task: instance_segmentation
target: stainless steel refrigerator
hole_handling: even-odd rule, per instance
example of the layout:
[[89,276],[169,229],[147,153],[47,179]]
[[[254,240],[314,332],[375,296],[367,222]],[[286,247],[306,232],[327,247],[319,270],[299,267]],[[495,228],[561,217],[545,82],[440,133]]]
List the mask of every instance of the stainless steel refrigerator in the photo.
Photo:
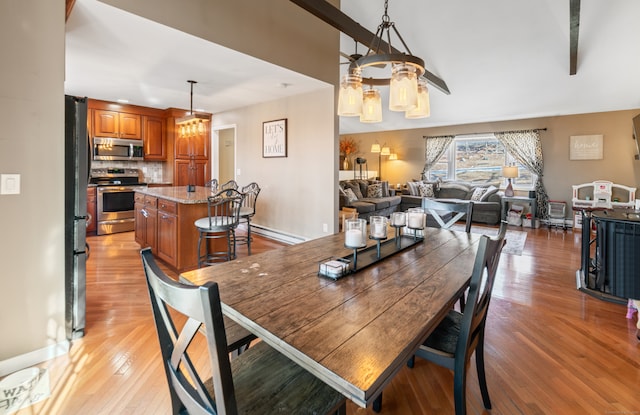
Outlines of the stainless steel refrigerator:
[[65,307],[66,335],[69,340],[82,337],[85,329],[86,293],[86,261],[88,254],[88,247],[86,243],[87,197],[87,186],[90,167],[89,146],[87,128],[87,99],[65,95],[65,249]]

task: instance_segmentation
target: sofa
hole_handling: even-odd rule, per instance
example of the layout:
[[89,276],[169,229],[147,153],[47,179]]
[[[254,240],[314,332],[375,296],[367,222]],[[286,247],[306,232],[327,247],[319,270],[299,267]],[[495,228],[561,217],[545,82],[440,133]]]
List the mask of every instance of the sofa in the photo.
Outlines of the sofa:
[[344,207],[355,208],[358,213],[358,217],[368,221],[370,216],[390,216],[392,212],[398,211],[402,200],[401,196],[395,194],[395,190],[389,188],[388,182],[383,181],[354,179],[352,180],[344,180],[339,182],[339,206],[341,210]]
[[408,182],[401,195],[401,203],[398,210],[405,211],[410,208],[421,206],[423,197],[431,197],[443,201],[449,201],[472,200],[474,203],[472,217],[472,222],[483,223],[493,225],[498,224],[501,219],[501,199],[503,194],[495,185],[471,183],[460,181],[438,181],[434,182],[426,181],[413,181]]

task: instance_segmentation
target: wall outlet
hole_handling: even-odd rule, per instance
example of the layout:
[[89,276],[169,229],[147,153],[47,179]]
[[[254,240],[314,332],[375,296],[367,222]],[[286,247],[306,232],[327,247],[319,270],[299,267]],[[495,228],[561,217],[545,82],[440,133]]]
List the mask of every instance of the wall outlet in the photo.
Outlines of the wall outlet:
[[5,195],[20,194],[20,174],[0,174],[0,194]]
[[323,224],[322,226],[323,232],[328,233],[328,224]]

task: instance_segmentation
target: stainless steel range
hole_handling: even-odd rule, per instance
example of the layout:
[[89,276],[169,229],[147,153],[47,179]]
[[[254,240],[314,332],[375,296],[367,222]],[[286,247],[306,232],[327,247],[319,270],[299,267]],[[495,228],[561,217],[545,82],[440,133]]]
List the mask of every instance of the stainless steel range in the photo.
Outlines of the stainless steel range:
[[134,230],[135,220],[134,204],[135,192],[137,189],[146,187],[146,183],[141,183],[140,178],[140,171],[137,169],[119,168],[101,168],[97,169],[92,169],[89,183],[97,185],[97,235],[109,234]]

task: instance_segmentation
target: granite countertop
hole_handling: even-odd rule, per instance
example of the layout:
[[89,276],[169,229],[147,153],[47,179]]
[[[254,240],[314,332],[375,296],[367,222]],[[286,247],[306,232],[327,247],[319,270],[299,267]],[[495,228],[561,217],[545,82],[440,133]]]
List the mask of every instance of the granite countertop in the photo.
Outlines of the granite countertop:
[[208,203],[208,197],[212,195],[211,188],[207,187],[197,186],[196,187],[194,192],[187,192],[187,186],[180,186],[178,187],[150,187],[137,189],[136,191],[143,194],[165,199],[183,204],[193,204]]

